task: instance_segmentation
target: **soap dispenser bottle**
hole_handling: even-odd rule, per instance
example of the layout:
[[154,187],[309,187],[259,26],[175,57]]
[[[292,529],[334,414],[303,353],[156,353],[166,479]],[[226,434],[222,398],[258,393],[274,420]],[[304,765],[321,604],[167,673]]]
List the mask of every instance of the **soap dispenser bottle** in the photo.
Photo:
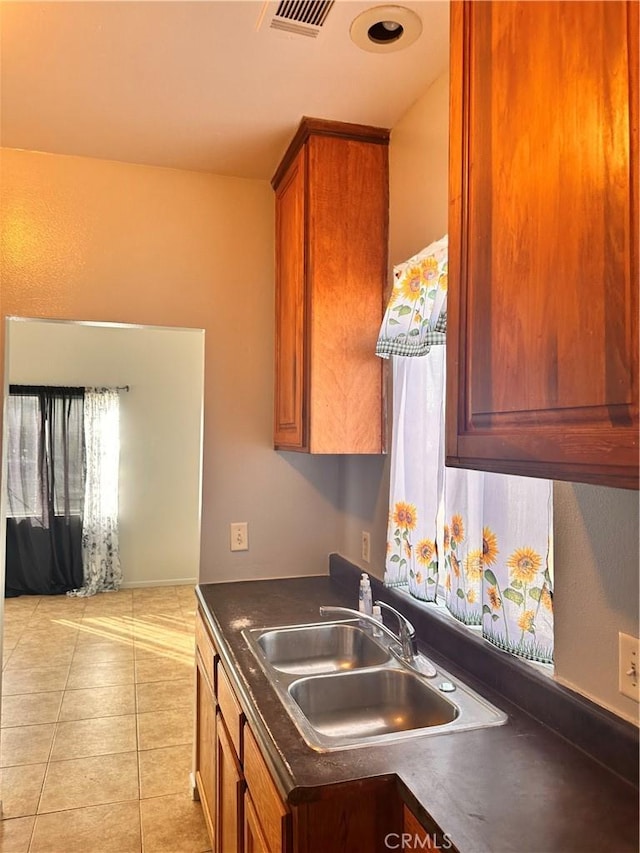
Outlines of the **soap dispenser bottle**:
[[[382,616],[381,607],[378,605],[373,605],[373,616],[375,620],[383,625],[383,620]],[[379,638],[383,636],[383,631],[375,626],[373,629],[373,636]]]
[[371,616],[373,611],[372,600],[372,592],[369,577],[367,573],[362,573],[360,582],[359,601],[359,611]]

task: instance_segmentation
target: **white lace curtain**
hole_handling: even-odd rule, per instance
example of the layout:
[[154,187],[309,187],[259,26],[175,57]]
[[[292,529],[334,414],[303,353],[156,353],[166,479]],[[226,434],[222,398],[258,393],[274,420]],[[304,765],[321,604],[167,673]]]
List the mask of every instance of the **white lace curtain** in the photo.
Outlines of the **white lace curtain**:
[[529,659],[549,663],[553,660],[552,582],[551,551],[552,487],[550,481],[444,468],[445,345],[442,330],[446,328],[447,238],[426,249],[397,270],[396,282],[382,326],[377,353],[392,359],[393,401],[390,502],[385,579],[388,585],[403,586],[417,599],[434,602],[442,595],[449,610],[461,622],[482,627],[483,636],[500,648]]
[[82,588],[72,591],[70,595],[89,596],[101,591],[118,590],[122,581],[118,535],[118,479],[120,442],[119,433],[119,396],[117,390],[101,388],[86,388],[84,400],[84,410],[86,467],[84,513],[82,535],[82,555],[84,582]]

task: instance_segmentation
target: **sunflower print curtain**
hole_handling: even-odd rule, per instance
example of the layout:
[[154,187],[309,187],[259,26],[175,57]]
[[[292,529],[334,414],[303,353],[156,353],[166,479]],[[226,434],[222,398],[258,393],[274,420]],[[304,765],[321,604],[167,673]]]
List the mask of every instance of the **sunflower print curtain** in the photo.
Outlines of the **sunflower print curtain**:
[[[551,664],[553,657],[552,568],[551,562],[552,484],[545,480],[444,468],[445,338],[429,337],[426,330],[446,327],[446,283],[440,277],[446,274],[446,237],[396,270],[396,284],[382,325],[377,352],[392,359],[393,397],[390,498],[385,571],[385,584],[404,587],[418,600],[435,602],[443,597],[450,613],[465,624],[481,626],[484,637],[505,651],[533,660]],[[412,328],[392,320],[411,319]],[[428,260],[433,246],[436,266]],[[398,306],[409,306],[410,311],[397,311]],[[398,339],[394,341],[392,329],[398,329]]]
[[525,658],[545,663],[553,663],[552,572],[551,560],[552,484],[546,480],[446,468],[444,496],[445,513],[443,563],[445,602],[453,615],[466,624],[482,626],[483,636],[500,648]]

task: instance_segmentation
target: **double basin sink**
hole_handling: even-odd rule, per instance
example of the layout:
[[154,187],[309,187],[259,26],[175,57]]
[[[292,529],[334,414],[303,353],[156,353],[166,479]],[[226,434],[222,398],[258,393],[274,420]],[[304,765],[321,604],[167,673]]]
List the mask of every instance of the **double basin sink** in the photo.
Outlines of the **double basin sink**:
[[370,627],[347,621],[244,630],[244,635],[283,704],[309,746],[319,751],[326,751],[372,745],[389,741],[504,724],[507,719],[505,714],[440,667],[434,667],[420,654],[409,664],[400,659],[394,645],[386,636],[374,637]]

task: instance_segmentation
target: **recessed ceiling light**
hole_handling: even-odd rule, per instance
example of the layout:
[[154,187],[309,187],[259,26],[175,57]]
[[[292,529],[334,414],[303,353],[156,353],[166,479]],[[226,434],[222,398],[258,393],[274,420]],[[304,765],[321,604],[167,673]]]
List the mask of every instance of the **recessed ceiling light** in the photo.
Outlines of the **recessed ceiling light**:
[[355,18],[350,27],[350,35],[355,44],[364,50],[372,52],[390,52],[408,47],[418,39],[422,31],[422,22],[418,15],[406,7],[391,5],[382,5],[367,10]]

